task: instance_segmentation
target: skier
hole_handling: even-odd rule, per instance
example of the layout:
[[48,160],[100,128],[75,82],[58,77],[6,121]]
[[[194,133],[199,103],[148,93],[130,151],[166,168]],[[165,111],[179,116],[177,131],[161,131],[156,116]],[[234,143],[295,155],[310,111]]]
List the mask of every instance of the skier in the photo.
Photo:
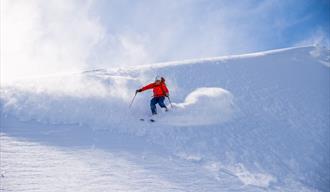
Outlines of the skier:
[[150,102],[151,112],[152,110],[152,115],[156,115],[157,113],[156,105],[157,103],[161,106],[159,107],[165,108],[165,111],[168,111],[168,109],[164,103],[165,97],[169,97],[169,91],[167,87],[166,86],[164,77],[156,76],[155,81],[154,83],[151,83],[135,91],[137,92],[135,93],[142,92],[149,89],[153,89],[153,97]]

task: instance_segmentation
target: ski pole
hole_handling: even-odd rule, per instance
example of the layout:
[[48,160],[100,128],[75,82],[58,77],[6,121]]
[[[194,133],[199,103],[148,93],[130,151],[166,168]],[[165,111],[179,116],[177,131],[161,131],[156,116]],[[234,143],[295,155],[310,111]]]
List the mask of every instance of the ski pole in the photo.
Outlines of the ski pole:
[[172,109],[173,107],[173,106],[169,96],[167,96],[168,99],[171,106]]
[[131,101],[130,105],[129,106],[130,109],[134,101],[137,94],[137,92],[136,92],[132,100]]

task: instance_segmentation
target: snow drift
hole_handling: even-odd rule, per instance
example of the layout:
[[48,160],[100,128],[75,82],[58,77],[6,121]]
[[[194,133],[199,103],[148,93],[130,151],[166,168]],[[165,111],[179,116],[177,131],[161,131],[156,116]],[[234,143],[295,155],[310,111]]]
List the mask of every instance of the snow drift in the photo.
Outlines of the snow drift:
[[[135,67],[106,70],[104,69],[88,71],[78,74],[31,79],[2,87],[0,103],[1,115],[1,132],[13,137],[17,136],[29,138],[29,134],[21,136],[17,133],[17,129],[28,129],[33,132],[35,126],[52,127],[57,124],[57,130],[66,125],[73,125],[72,129],[77,131],[91,130],[95,133],[108,133],[141,137],[153,145],[161,146],[160,150],[168,151],[176,157],[201,166],[216,180],[225,173],[227,178],[238,179],[244,185],[238,189],[248,191],[248,186],[256,186],[252,191],[263,189],[271,191],[327,191],[330,186],[330,160],[329,156],[330,146],[329,135],[330,119],[330,107],[329,50],[317,47],[299,47],[244,55],[155,64]],[[138,94],[132,108],[127,108],[136,89],[153,80],[155,75],[161,75],[166,78],[174,108],[169,113],[161,112],[156,123],[140,122],[139,118],[145,118],[150,115],[149,102],[150,98],[148,93]],[[107,139],[100,136],[94,142]],[[227,185],[239,185],[232,183]]]
[[203,88],[199,88],[191,92],[185,99],[183,103],[174,103],[173,106],[175,107],[172,114],[168,117],[164,117],[165,122],[173,125],[190,126],[219,124],[220,123],[229,120],[234,111],[233,100],[232,94],[228,91],[221,88],[213,87],[205,87]]

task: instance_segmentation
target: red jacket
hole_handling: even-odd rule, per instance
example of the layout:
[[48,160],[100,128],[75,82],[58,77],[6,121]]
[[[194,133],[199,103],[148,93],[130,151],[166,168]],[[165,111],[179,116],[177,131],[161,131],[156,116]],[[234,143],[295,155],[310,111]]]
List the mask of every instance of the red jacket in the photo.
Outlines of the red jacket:
[[152,96],[156,97],[160,97],[165,96],[170,93],[169,92],[169,91],[164,81],[163,81],[158,85],[155,84],[157,83],[152,83],[141,88],[141,91],[144,91],[149,89],[153,89],[153,93],[154,95]]

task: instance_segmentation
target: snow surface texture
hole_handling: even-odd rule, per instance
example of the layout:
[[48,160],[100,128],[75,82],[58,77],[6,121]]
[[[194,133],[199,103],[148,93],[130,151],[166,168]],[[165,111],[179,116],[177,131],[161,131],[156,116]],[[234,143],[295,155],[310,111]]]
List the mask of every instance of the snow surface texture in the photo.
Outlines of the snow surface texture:
[[[1,87],[1,190],[8,191],[204,191],[329,191],[330,185],[330,89],[330,51],[319,47],[298,47],[293,48],[235,56],[155,64],[121,69],[87,71],[79,74],[61,75],[30,79]],[[170,92],[173,107],[167,113],[158,108],[159,114],[156,118],[156,123],[138,120],[150,116],[149,102],[151,93],[144,92],[137,95],[132,107],[128,107],[136,89],[153,80],[156,75],[165,76]]]

